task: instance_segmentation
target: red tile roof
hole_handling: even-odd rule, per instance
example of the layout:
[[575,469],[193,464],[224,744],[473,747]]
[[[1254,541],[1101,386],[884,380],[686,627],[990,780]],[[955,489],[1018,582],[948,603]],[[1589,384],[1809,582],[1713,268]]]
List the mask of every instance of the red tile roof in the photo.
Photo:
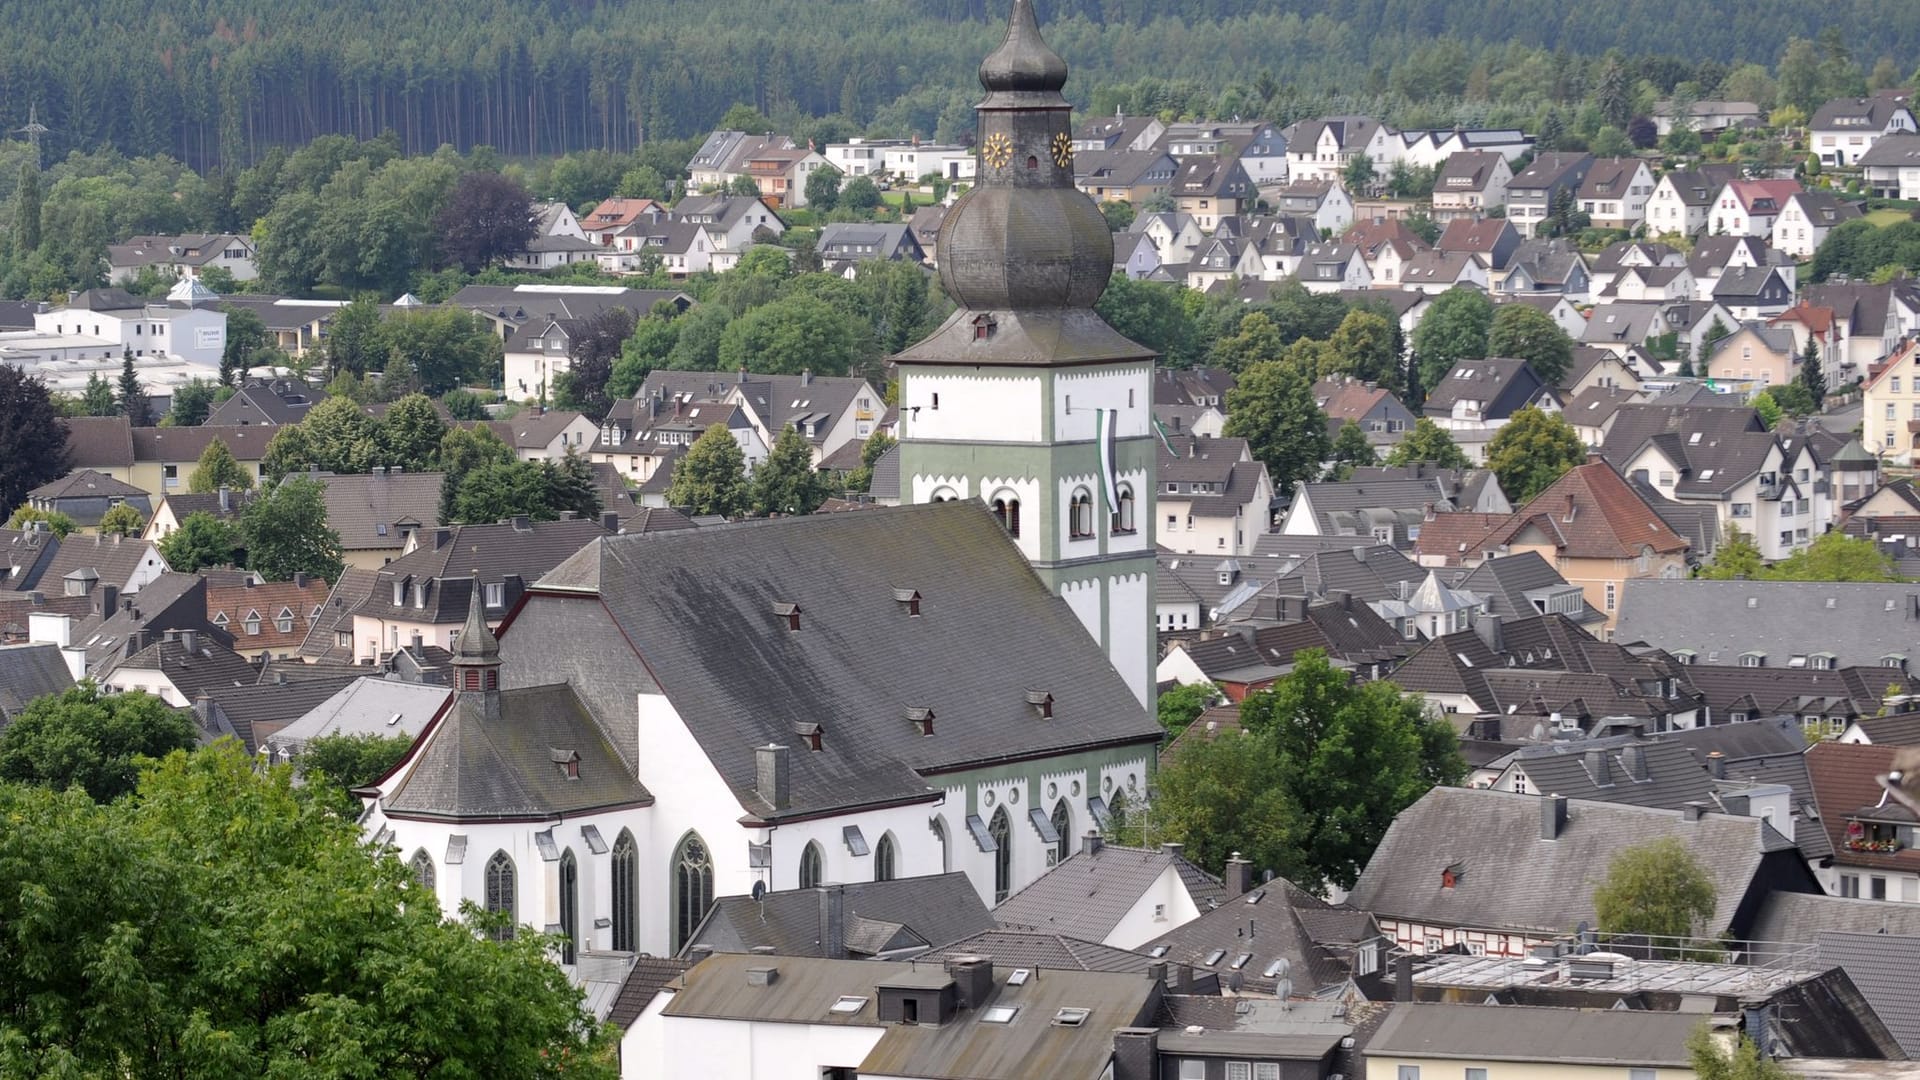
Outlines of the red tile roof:
[[[1849,818],[1864,809],[1881,806],[1884,792],[1877,778],[1887,772],[1900,747],[1822,742],[1811,747],[1806,754],[1806,763],[1820,817],[1835,850],[1835,862],[1841,865],[1920,872],[1920,849],[1906,849],[1887,854],[1852,851],[1847,848]],[[1889,819],[1913,816],[1894,804],[1886,809]]]
[[1790,322],[1800,323],[1816,334],[1825,335],[1831,332],[1835,316],[1834,308],[1814,305],[1802,302],[1767,321],[1769,326],[1776,326]]
[[1690,546],[1606,463],[1594,462],[1573,468],[1519,510],[1508,521],[1488,535],[1488,543],[1509,544],[1530,527],[1538,529],[1565,557],[1619,559],[1637,557],[1644,547],[1660,554],[1682,552]]
[[1463,566],[1465,555],[1481,551],[1490,532],[1511,519],[1511,515],[1468,512],[1434,514],[1433,518],[1422,523],[1420,535],[1415,542],[1415,552],[1422,566],[1442,565]]
[[[327,581],[311,577],[303,588],[292,582],[261,584],[248,587],[208,587],[206,597],[208,620],[223,613],[225,621],[217,624],[233,636],[235,651],[251,655],[263,650],[290,653],[298,649],[308,632],[314,610],[324,605],[329,592]],[[283,633],[278,629],[277,620],[283,609],[290,610],[293,618],[291,630]],[[247,633],[246,620],[250,613],[258,613],[259,633]]]

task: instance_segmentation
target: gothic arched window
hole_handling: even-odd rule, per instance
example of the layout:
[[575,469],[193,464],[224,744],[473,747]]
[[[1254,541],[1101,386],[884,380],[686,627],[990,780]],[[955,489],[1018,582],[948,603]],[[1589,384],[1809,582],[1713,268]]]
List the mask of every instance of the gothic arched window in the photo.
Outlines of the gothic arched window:
[[1017,495],[1010,491],[1001,491],[994,496],[991,505],[993,514],[1010,536],[1017,538],[1020,534],[1020,501]]
[[892,833],[882,834],[874,850],[874,881],[887,881],[894,880],[896,876],[896,848]]
[[631,952],[636,951],[637,897],[637,853],[635,841],[630,831],[623,829],[612,850],[611,881],[611,915],[613,946],[615,950]]
[[432,857],[423,849],[419,849],[409,861],[409,867],[416,881],[423,887],[429,890],[435,889],[436,873]]
[[578,890],[578,864],[570,848],[562,855],[559,870],[560,918],[561,932],[564,938],[561,949],[561,963],[567,965],[575,964],[580,940]]
[[811,889],[821,884],[823,876],[823,854],[817,842],[809,842],[803,850],[799,867],[799,888],[804,889]]
[[996,811],[989,825],[989,832],[995,844],[994,861],[994,900],[996,904],[1005,900],[1011,892],[1012,869],[1011,827],[1004,805]]
[[713,903],[714,872],[709,849],[697,834],[689,833],[676,848],[672,869],[673,889],[672,901],[674,934],[671,946],[676,954],[688,940]]
[[1121,483],[1118,487],[1117,500],[1118,506],[1114,512],[1111,531],[1116,534],[1130,534],[1136,531],[1135,497],[1132,487]]
[[1071,815],[1067,801],[1063,798],[1057,802],[1051,816],[1051,823],[1058,836],[1056,844],[1056,861],[1063,861],[1071,854],[1072,844]]
[[484,908],[489,912],[499,913],[505,916],[505,925],[488,932],[496,940],[509,940],[514,937],[516,913],[516,873],[513,861],[504,851],[496,851],[487,863],[484,873]]
[[947,873],[951,872],[950,848],[947,830],[943,819],[935,816],[930,823],[930,827],[939,845],[941,856],[941,873]]

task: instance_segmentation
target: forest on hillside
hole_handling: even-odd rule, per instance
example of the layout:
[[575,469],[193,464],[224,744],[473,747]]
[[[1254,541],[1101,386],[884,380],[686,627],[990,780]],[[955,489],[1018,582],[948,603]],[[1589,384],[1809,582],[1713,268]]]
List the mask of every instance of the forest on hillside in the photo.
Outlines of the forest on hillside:
[[[633,0],[418,0],[106,0],[67,6],[0,0],[0,122],[17,129],[37,109],[49,161],[75,150],[170,156],[202,170],[246,166],[272,146],[296,146],[328,133],[369,139],[391,129],[405,154],[488,145],[506,156],[540,157],[584,149],[629,150],[646,141],[699,135],[737,102],[750,105],[780,125],[830,139],[864,131],[957,139],[970,132],[974,66],[997,39],[1008,0]],[[1075,67],[1069,94],[1081,108],[1228,115],[1257,110],[1279,120],[1328,108],[1364,108],[1404,125],[1522,122],[1589,94],[1611,49],[1663,94],[1684,81],[1704,95],[1745,70],[1745,90],[1789,60],[1789,43],[1847,57],[1864,72],[1879,66],[1906,81],[1920,52],[1920,25],[1910,0],[1041,0],[1049,38]]]

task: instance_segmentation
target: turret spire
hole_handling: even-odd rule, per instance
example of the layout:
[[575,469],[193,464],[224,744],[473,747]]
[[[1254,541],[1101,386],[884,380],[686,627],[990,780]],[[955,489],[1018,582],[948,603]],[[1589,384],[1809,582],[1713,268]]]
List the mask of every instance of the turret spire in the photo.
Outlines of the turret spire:
[[498,639],[488,626],[484,612],[483,587],[477,575],[471,581],[469,611],[454,648],[450,664],[455,668],[455,686],[458,691],[497,691],[499,687],[499,670],[500,664]]

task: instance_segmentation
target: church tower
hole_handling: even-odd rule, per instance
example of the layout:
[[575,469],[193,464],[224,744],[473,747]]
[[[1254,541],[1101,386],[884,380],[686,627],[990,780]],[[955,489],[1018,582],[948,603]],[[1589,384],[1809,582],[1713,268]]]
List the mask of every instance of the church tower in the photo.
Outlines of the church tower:
[[1105,218],[1092,201],[1074,187],[1071,107],[1060,93],[1068,77],[1065,63],[1041,38],[1030,0],[1015,0],[1006,39],[980,66],[977,183],[947,213],[936,242],[941,283],[960,310],[925,340],[898,355],[902,501],[915,503],[978,498],[990,507],[1045,583],[1068,603],[1144,705],[1152,703],[1156,657],[1153,602],[1155,453],[1151,401],[1154,353],[1116,333],[1093,309],[1112,273],[1113,242]]

